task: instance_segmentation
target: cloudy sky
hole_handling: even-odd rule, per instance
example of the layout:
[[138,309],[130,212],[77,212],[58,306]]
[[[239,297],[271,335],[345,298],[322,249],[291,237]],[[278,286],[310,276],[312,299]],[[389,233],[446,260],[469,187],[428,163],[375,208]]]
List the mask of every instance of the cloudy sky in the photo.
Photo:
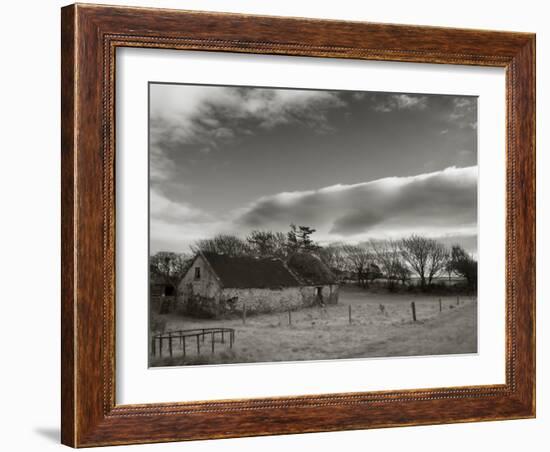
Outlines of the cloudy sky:
[[305,90],[165,84],[151,83],[150,88],[150,226],[151,253],[163,250],[185,252],[193,241],[223,232],[244,236],[253,229],[287,230],[290,223],[315,227],[316,239],[323,243],[334,241],[356,243],[373,238],[398,238],[413,232],[439,238],[449,244],[457,242],[476,253],[477,207],[477,102],[475,97],[366,92]]

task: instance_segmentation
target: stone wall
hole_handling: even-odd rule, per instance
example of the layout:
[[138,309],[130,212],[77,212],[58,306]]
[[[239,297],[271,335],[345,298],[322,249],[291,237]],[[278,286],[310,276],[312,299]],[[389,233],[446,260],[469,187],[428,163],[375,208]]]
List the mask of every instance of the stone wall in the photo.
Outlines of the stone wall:
[[303,302],[304,306],[309,306],[319,304],[319,287],[322,301],[325,305],[334,304],[338,304],[339,287],[336,283],[331,285],[315,286],[305,286],[301,288],[301,293],[303,298]]
[[227,312],[242,313],[245,305],[247,313],[263,313],[283,311],[290,309],[295,309],[303,306],[304,300],[299,287],[289,287],[291,288],[271,289],[233,289],[229,288],[221,290],[220,299],[220,305],[224,306]]
[[311,286],[274,289],[222,289],[213,297],[206,297],[196,293],[190,293],[180,299],[183,301],[182,308],[188,315],[207,318],[228,317],[235,315],[241,315],[246,306],[247,314],[255,314],[288,311],[319,304],[318,287],[321,287],[322,300],[325,305],[338,303],[338,285],[325,286]]

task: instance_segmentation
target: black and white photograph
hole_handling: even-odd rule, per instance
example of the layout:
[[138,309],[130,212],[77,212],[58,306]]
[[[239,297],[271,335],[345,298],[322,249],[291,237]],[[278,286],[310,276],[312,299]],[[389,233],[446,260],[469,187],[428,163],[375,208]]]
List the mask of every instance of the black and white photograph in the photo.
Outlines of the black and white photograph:
[[163,452],[365,452],[365,448],[385,452],[473,452],[484,445],[497,452],[547,452],[550,427],[550,337],[545,326],[550,320],[550,259],[550,151],[550,57],[550,30],[546,2],[465,1],[447,8],[434,0],[416,2],[189,0],[89,0],[85,2],[29,0],[3,3],[2,138],[2,345],[2,450],[9,452],[61,452],[69,449],[117,447],[111,451]]
[[473,354],[478,353],[478,279],[477,168],[478,116],[477,96],[186,84],[151,82],[149,86],[149,363],[150,367]]

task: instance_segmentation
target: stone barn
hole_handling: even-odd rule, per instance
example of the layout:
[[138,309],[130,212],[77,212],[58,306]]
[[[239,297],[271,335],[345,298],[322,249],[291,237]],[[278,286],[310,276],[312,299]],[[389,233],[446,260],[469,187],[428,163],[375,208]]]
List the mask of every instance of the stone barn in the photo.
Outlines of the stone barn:
[[211,317],[241,313],[245,308],[248,313],[262,313],[284,311],[319,304],[338,303],[338,283],[328,268],[315,256],[306,257],[300,256],[290,260],[288,264],[277,258],[236,257],[211,253],[199,253],[179,284],[178,292],[186,311],[192,315]]
[[297,275],[301,283],[303,296],[306,298],[306,305],[321,304],[336,304],[338,301],[338,291],[339,287],[338,280],[329,268],[321,259],[314,255],[307,253],[296,253],[288,259],[287,265],[292,272]]
[[149,279],[149,290],[151,307],[155,312],[165,313],[169,311],[175,302],[177,293],[177,288],[172,285],[166,278],[150,270]]

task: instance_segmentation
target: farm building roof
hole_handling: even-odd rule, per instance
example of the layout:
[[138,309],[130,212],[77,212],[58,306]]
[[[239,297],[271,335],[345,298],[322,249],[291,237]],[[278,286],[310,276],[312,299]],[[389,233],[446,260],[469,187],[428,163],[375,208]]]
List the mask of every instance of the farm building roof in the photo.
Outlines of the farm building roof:
[[289,258],[288,263],[289,268],[301,278],[305,284],[312,285],[336,284],[337,279],[327,265],[318,257],[312,254],[301,252],[303,253],[296,253]]
[[287,266],[282,260],[275,258],[259,258],[244,256],[231,256],[212,253],[202,253],[225,288],[262,288],[293,287],[305,285],[316,285],[335,284],[337,279],[327,266],[316,256],[304,253],[297,253],[290,258]]
[[224,287],[231,288],[266,288],[289,287],[296,287],[301,285],[296,277],[285,265],[280,259],[270,258],[262,258],[246,257],[242,256],[236,257],[211,253],[202,253],[220,280]]

